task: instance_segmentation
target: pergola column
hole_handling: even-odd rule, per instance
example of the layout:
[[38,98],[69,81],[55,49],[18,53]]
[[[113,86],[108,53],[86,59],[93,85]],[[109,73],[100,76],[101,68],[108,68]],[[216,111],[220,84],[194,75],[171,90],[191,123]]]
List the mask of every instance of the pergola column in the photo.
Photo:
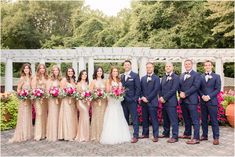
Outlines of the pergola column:
[[31,64],[32,76],[36,75],[35,74],[35,63],[33,62],[31,62]]
[[92,56],[91,55],[88,59],[88,77],[90,82],[92,80],[92,76],[94,72],[94,60]]
[[221,58],[218,58],[216,59],[215,72],[220,75],[221,79],[221,90],[223,90],[224,86],[224,77],[223,66],[223,62]]
[[78,77],[78,73],[77,75],[78,71],[77,60],[75,58],[72,62],[72,68],[73,68],[75,72],[75,76],[76,74]]
[[85,69],[86,69],[86,64],[84,58],[85,57],[80,56],[79,59],[79,72]]
[[132,60],[132,71],[136,73],[138,73],[138,61],[136,57],[133,57]]
[[194,60],[192,69],[195,71],[197,71],[197,62],[195,61]]
[[11,58],[7,58],[6,60],[5,69],[5,92],[9,92],[13,90],[13,63]]
[[146,65],[148,61],[148,58],[147,57],[143,57],[140,59],[140,63],[139,74],[140,78],[144,76],[144,74],[145,76],[147,72],[146,71]]
[[185,72],[184,63],[184,58],[181,63],[181,73]]

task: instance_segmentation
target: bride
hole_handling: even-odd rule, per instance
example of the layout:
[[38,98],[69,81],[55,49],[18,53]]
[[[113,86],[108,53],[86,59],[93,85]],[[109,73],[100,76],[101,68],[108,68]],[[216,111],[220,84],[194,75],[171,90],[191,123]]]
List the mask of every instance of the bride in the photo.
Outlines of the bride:
[[[121,104],[121,100],[113,98],[114,97],[108,97],[108,104],[105,112],[104,119],[103,128],[100,141],[101,144],[117,144],[121,143],[128,142],[132,139],[130,134],[129,127],[125,119],[123,111]],[[110,74],[109,78],[106,83],[106,92],[110,94],[112,87],[122,87],[119,76],[119,72],[117,68],[112,68]]]

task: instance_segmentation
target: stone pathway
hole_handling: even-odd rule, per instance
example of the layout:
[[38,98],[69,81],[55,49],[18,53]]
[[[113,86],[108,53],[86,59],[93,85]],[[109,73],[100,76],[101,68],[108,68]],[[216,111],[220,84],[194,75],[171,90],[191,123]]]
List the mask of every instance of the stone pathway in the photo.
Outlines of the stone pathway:
[[[44,140],[37,142],[32,140],[27,142],[17,143],[11,144],[7,142],[12,136],[14,130],[5,131],[1,132],[1,156],[114,156],[153,156],[234,156],[234,129],[230,127],[220,127],[220,132],[221,136],[220,141],[220,145],[214,146],[212,143],[211,127],[209,133],[209,140],[201,143],[197,145],[188,145],[184,142],[187,140],[179,140],[179,142],[174,144],[170,144],[165,141],[168,139],[159,139],[160,142],[154,143],[149,139],[140,140],[138,143],[134,144],[128,143],[117,145],[102,145],[96,142],[89,142],[85,143],[71,142],[60,141],[56,142],[48,142]],[[182,134],[184,128],[180,126],[180,134]],[[162,127],[160,127],[160,132],[162,132]]]

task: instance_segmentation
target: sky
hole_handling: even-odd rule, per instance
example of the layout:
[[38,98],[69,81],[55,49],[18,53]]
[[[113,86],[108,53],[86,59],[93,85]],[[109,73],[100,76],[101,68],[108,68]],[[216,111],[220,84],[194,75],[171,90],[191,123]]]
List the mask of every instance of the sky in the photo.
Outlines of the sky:
[[130,6],[131,0],[85,0],[85,5],[89,5],[91,9],[97,10],[95,9],[97,9],[101,11],[105,14],[109,16],[116,16],[118,12],[125,8],[130,8]]

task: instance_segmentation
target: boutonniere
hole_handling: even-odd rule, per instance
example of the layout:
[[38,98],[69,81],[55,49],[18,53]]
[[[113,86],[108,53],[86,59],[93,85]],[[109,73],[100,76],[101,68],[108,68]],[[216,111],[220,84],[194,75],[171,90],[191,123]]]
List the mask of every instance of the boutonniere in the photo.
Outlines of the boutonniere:
[[192,76],[190,74],[186,74],[186,79],[188,79]]
[[147,77],[147,82],[151,81],[153,79],[151,77]]
[[208,81],[209,80],[213,78],[210,74],[208,77]]
[[167,77],[167,81],[172,80],[172,78],[173,77],[169,76]]

